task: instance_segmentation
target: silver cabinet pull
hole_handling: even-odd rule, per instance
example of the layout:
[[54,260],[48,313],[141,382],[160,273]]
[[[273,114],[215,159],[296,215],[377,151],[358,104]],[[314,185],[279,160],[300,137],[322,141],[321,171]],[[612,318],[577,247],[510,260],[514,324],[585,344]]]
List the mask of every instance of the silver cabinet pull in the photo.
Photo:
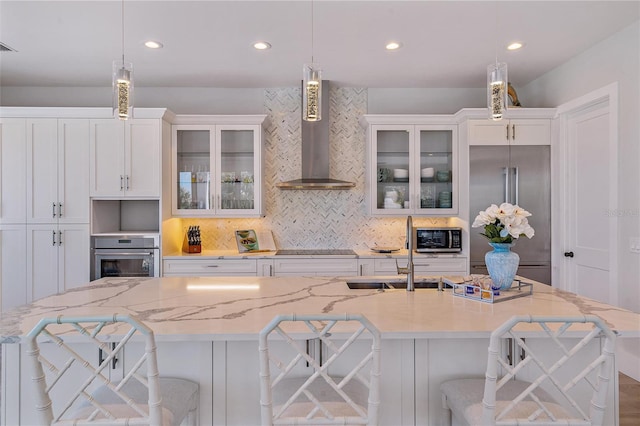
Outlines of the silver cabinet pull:
[[122,175],[120,175],[120,190],[122,191],[124,188],[124,176]]
[[509,138],[509,125],[506,125],[506,139],[508,142]]
[[129,175],[127,175],[125,176],[126,186],[126,190],[130,190],[129,179]]
[[218,265],[208,265],[205,267],[210,268],[216,268],[220,266]]
[[515,124],[512,124],[512,140],[515,140],[516,139]]
[[269,276],[274,276],[273,271],[273,265],[269,265]]
[[62,244],[62,231],[58,231],[58,246],[61,246]]
[[53,231],[52,232],[52,246],[55,246],[56,244],[56,234],[55,230]]
[[509,190],[509,169],[505,167],[503,168],[504,180],[504,202],[509,202],[510,191]]
[[515,197],[514,204],[518,205],[519,203],[519,168],[514,166],[513,171],[513,172],[515,180],[514,185],[515,193]]
[[56,216],[56,203],[52,203],[52,217],[55,218]]
[[58,203],[58,216],[61,218],[63,215],[63,205],[62,203]]

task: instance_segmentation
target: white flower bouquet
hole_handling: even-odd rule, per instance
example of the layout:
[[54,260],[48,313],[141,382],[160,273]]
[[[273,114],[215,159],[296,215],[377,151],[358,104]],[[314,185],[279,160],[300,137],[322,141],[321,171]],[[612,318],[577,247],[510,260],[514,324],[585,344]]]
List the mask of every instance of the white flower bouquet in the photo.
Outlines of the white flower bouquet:
[[531,216],[531,213],[518,206],[507,203],[503,203],[499,206],[493,204],[483,211],[479,212],[472,225],[473,228],[484,226],[484,232],[480,234],[484,236],[492,243],[512,243],[513,239],[517,239],[523,235],[529,238],[534,237],[534,229],[529,225],[527,217]]

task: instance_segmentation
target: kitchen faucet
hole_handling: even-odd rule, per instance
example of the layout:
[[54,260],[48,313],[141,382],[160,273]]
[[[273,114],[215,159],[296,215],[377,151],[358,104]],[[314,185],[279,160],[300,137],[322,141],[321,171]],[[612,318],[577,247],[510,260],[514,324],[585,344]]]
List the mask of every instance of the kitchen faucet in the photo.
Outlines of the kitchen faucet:
[[396,259],[397,273],[400,274],[407,274],[407,282],[406,291],[415,291],[414,272],[413,254],[414,246],[414,241],[412,219],[410,215],[407,217],[406,232],[406,237],[408,253],[407,268],[402,268],[397,265],[397,261]]

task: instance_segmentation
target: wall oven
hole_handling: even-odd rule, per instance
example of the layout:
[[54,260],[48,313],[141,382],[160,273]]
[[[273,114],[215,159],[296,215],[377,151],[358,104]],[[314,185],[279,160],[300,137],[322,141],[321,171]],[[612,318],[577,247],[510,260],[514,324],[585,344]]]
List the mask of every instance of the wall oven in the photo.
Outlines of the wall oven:
[[91,237],[91,281],[106,277],[158,277],[160,268],[159,249],[159,235],[97,235]]

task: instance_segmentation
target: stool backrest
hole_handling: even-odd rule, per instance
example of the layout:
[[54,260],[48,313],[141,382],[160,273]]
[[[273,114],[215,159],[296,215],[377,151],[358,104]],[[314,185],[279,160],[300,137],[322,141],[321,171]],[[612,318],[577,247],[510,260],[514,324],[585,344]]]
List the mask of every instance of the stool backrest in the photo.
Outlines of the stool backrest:
[[[320,314],[316,315],[280,315],[273,319],[261,332],[259,345],[260,371],[261,416],[263,425],[280,424],[377,424],[380,399],[380,332],[364,316],[355,314]],[[355,384],[365,389],[364,405],[358,404],[355,395]],[[287,395],[281,398],[282,404],[274,409],[273,393],[279,390]],[[320,343],[320,352],[312,355],[307,344],[315,339]],[[356,340],[366,340],[370,345],[355,347]],[[302,414],[293,408],[302,401],[304,406]],[[273,345],[277,342],[286,343],[274,351]],[[286,385],[287,380],[292,380],[293,386]],[[322,350],[322,346],[326,347],[326,357]],[[272,376],[272,367],[277,372]],[[331,402],[326,401],[331,393]],[[340,373],[333,376],[332,372]]]
[[[534,394],[535,389],[542,388],[567,410],[574,424],[602,425],[603,421],[609,382],[611,378],[615,351],[615,334],[601,319],[593,315],[576,317],[550,317],[514,316],[491,334],[483,400],[483,424],[495,424],[506,423],[520,402],[526,399],[535,401],[535,409],[526,417],[530,423],[545,418],[545,424],[567,424],[565,419],[557,419],[548,403]],[[510,402],[499,411],[496,407],[496,393],[513,378],[529,381],[530,385],[516,395],[509,395]],[[579,386],[592,390],[588,409],[578,401],[577,393],[572,391]],[[514,350],[509,358],[505,356],[503,345],[505,337],[512,339]],[[536,337],[541,330],[548,336],[547,345],[537,347],[531,343],[541,340]],[[599,349],[594,350],[594,345],[588,345],[595,340],[600,342]],[[529,335],[537,338],[528,339]]]
[[[55,424],[92,425],[101,424],[162,425],[162,402],[159,391],[158,372],[155,341],[153,331],[131,315],[114,315],[43,318],[25,337],[26,354],[36,397],[36,408],[39,424]],[[126,360],[131,367],[117,383],[111,381],[109,372],[110,366],[122,361],[125,344],[137,334],[145,341],[145,352],[136,360]],[[148,401],[143,405],[136,402],[123,388],[130,381],[138,381],[148,389]],[[99,387],[111,393],[109,404],[100,404],[91,397],[91,390]],[[75,417],[81,405],[87,406],[79,417]],[[55,392],[57,399],[64,402],[57,404],[51,403]],[[126,407],[127,417],[121,417],[123,403]],[[91,349],[78,349],[88,343]],[[43,341],[53,343],[42,345]],[[105,356],[99,358],[99,351]]]

